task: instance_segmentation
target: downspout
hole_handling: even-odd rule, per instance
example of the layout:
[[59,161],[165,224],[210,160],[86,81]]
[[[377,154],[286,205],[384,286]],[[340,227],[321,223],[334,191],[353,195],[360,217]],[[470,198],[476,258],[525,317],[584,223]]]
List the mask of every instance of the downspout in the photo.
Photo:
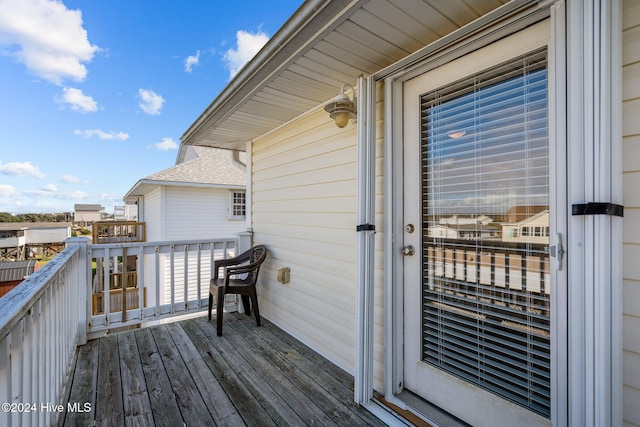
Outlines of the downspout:
[[[239,150],[231,150],[232,152],[232,159],[233,163],[243,168],[247,166],[245,162],[244,162],[240,159],[240,155],[241,151]],[[249,156],[251,151],[247,151],[247,156]],[[247,150],[249,150],[249,147],[247,147]],[[249,141],[248,146],[250,143]]]

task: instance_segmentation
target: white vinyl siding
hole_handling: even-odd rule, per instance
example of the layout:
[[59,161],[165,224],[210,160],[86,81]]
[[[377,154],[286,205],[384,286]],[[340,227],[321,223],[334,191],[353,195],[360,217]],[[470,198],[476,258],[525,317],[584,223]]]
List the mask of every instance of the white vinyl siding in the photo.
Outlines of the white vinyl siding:
[[[164,231],[163,240],[185,240],[228,237],[234,237],[236,233],[244,231],[246,227],[244,221],[229,221],[229,190],[166,186],[163,190],[164,220]],[[188,295],[189,299],[195,298],[197,293],[197,257],[196,253],[190,253],[187,272],[189,287]],[[183,289],[185,278],[184,268],[185,264],[184,253],[177,251],[174,255],[174,276],[176,289]],[[205,298],[208,294],[208,284],[211,277],[210,266],[207,261],[211,253],[203,251],[200,273],[201,277],[201,298]],[[170,255],[162,255],[164,277],[171,278]],[[168,281],[163,293],[163,303],[169,303],[171,299],[171,290]],[[184,301],[184,293],[181,291],[174,295],[174,302]]]
[[162,220],[163,216],[162,207],[162,195],[161,197],[162,190],[160,186],[143,195],[143,208],[144,216],[143,221],[145,222],[146,232],[146,237],[147,241],[157,241],[163,239],[163,224]]
[[237,233],[246,229],[245,221],[229,221],[229,189],[211,189],[180,187],[166,187],[165,189],[165,233],[164,240],[173,240],[200,239],[212,237],[233,237]]
[[640,186],[640,111],[640,3],[634,0],[624,0],[623,21],[623,177],[625,210],[624,214],[623,279],[623,348],[623,415],[625,426],[640,426],[640,351],[640,268],[638,262],[640,258],[640,194],[637,190]]
[[[210,238],[235,237],[235,234],[246,229],[245,221],[229,220],[229,189],[216,189],[184,187],[158,186],[144,195],[144,207],[147,241],[186,240],[194,240]],[[171,299],[171,291],[169,279],[171,275],[170,255],[160,254],[160,283],[164,285],[160,296],[161,304],[169,303]],[[197,260],[194,252],[188,261],[189,298],[195,298],[197,287]],[[201,297],[205,298],[208,293],[208,284],[210,277],[209,253],[203,250],[201,270]],[[176,289],[182,289],[184,281],[184,252],[175,252],[174,257],[175,281]],[[145,283],[149,286],[147,297],[152,299],[156,273],[151,254],[145,261]],[[182,291],[174,295],[174,302],[184,301],[184,295]]]
[[[255,244],[266,244],[270,251],[262,271],[258,288],[261,311],[267,318],[346,370],[353,372],[355,348],[356,247],[357,152],[356,145],[356,128],[353,124],[339,130],[323,111],[313,113],[254,142],[252,146],[252,223]],[[289,266],[292,280],[284,286],[277,281],[277,269]]]

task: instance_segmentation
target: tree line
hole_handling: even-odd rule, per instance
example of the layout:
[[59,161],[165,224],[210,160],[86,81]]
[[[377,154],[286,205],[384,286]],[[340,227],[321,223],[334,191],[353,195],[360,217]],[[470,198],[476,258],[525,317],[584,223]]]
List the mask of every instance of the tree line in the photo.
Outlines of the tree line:
[[0,222],[67,222],[72,220],[69,214],[53,213],[55,214],[45,213],[30,213],[13,215],[13,214],[5,212],[0,212]]

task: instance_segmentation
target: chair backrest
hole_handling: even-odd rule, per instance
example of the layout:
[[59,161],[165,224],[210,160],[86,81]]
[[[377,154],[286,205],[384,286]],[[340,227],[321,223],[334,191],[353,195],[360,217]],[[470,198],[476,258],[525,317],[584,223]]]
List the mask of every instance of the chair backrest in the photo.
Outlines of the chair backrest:
[[249,259],[249,264],[257,264],[256,268],[252,271],[249,274],[252,281],[255,282],[257,279],[260,267],[266,258],[267,250],[266,246],[262,245],[258,245],[251,248],[251,253]]

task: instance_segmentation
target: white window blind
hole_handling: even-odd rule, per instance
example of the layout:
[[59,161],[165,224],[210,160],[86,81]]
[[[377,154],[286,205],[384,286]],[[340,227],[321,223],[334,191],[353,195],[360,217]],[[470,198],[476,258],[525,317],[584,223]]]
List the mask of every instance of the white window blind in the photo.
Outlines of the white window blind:
[[423,361],[545,416],[550,416],[550,282],[548,249],[549,235],[549,182],[546,50],[541,50],[424,95],[421,99],[423,258],[423,300],[422,357]]

